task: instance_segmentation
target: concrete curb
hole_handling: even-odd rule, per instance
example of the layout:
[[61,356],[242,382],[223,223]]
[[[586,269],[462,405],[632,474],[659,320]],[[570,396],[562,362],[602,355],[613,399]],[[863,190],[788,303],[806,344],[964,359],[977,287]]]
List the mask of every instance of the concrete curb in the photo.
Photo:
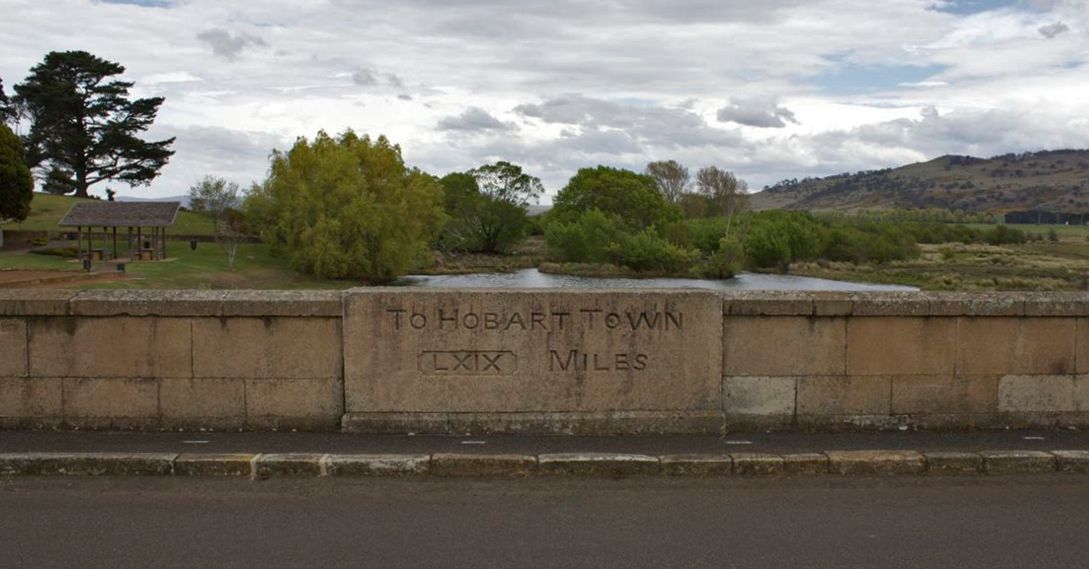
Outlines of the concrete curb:
[[599,478],[618,478],[640,476],[716,477],[721,476],[800,476],[1007,475],[1057,473],[1089,474],[1089,450],[1024,451],[926,452],[911,450],[867,450],[787,454],[747,453],[664,455],[660,456],[607,453],[563,453],[532,455],[469,453],[401,454],[337,454],[303,453],[271,454],[153,453],[0,453],[0,476],[139,476],[236,477],[260,480],[277,477],[392,477],[415,476],[486,478],[491,477],[519,478],[533,476]]

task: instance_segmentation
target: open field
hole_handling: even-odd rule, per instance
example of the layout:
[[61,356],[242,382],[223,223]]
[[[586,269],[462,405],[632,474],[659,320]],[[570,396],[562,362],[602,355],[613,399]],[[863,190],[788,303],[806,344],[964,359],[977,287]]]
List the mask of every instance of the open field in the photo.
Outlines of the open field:
[[[32,210],[26,221],[9,223],[0,225],[3,229],[34,231],[62,231],[58,224],[74,203],[91,200],[40,193],[35,193],[32,202]],[[168,229],[168,234],[183,235],[213,235],[213,225],[207,217],[188,211],[179,211],[177,219],[174,225]]]
[[[228,270],[226,252],[221,245],[213,243],[200,243],[196,251],[191,251],[186,242],[170,242],[170,259],[162,262],[134,262],[126,264],[126,277],[110,281],[72,282],[56,285],[75,288],[183,288],[209,289],[230,288],[273,289],[337,289],[358,286],[356,282],[312,278],[293,271],[284,260],[272,256],[267,246],[262,244],[240,244],[235,269]],[[79,265],[73,260],[60,257],[30,254],[25,252],[0,252],[0,269],[80,272]]]

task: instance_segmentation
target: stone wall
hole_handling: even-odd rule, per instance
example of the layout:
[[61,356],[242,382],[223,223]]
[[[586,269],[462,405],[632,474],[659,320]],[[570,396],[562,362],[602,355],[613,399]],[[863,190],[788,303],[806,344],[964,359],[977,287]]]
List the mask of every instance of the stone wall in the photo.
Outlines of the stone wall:
[[94,291],[76,292],[44,290],[0,292],[0,426],[60,426],[80,428],[219,429],[335,429],[343,412],[340,293],[267,293],[247,291]]
[[0,289],[0,427],[192,429],[306,429],[420,433],[525,432],[608,434],[669,433],[717,433],[727,429],[1077,426],[1089,426],[1089,294],[759,293],[720,294],[694,291],[478,290],[360,289],[345,292],[177,291],[69,291]]

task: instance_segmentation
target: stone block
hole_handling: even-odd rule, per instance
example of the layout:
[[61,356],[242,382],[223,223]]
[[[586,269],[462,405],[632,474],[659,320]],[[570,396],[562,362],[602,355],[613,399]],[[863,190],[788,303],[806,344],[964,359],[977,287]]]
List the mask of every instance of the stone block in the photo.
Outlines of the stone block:
[[1041,451],[986,451],[980,453],[983,458],[984,471],[989,474],[1019,474],[1052,472],[1056,470],[1057,460],[1054,454]]
[[846,332],[846,319],[835,317],[809,317],[727,316],[724,322],[723,345],[723,368],[725,376],[745,376],[837,375],[844,373]]
[[1076,364],[1075,368],[1077,373],[1082,374],[1089,373],[1089,318],[1078,318],[1075,325],[1076,333],[1076,351],[1075,356]]
[[68,301],[78,293],[74,290],[43,288],[35,289],[0,289],[0,316],[66,316],[69,312]]
[[1089,451],[1083,450],[1057,450],[1050,452],[1057,458],[1057,470],[1061,472],[1076,473],[1084,474],[1089,473]]
[[815,310],[813,293],[805,291],[791,291],[755,290],[753,291],[730,291],[721,293],[723,304],[723,313],[728,316],[812,316]]
[[193,320],[193,368],[195,377],[218,378],[275,379],[284,378],[299,379],[340,378],[342,366],[340,320],[331,318],[256,318],[233,317],[229,318],[202,318]]
[[922,474],[927,466],[924,456],[916,451],[872,450],[864,451],[829,451],[825,453],[829,459],[829,471],[834,474],[849,475],[885,475]]
[[138,317],[65,317],[29,320],[29,355],[31,376],[46,377],[116,378],[192,377],[191,322],[184,318]]
[[208,290],[154,290],[124,289],[122,290],[88,290],[82,291],[70,301],[70,313],[75,316],[216,316],[222,313],[222,302],[228,291]]
[[964,317],[959,319],[957,339],[957,374],[1021,375],[1036,374],[1054,375],[1074,373],[1075,333],[1075,318],[1042,318]]
[[348,412],[551,412],[721,410],[722,301],[713,293],[702,292],[559,291],[357,290],[347,293],[345,308],[345,387]]
[[794,415],[797,392],[797,377],[764,377],[736,376],[723,379],[723,407],[728,417],[738,415],[783,416],[791,417]]
[[436,476],[455,477],[522,477],[527,476],[535,472],[537,468],[537,458],[531,455],[503,454],[436,453],[431,456],[430,472]]
[[[63,378],[63,403],[65,420],[77,426],[80,419],[104,418],[109,419],[129,419],[152,418],[158,421],[159,413],[159,381],[154,379],[107,378]],[[104,426],[108,423],[96,423]]]
[[341,419],[341,428],[344,432],[368,434],[402,434],[425,435],[440,435],[451,434],[450,425],[447,413],[402,413],[388,412],[386,413],[346,413]]
[[981,414],[994,413],[997,407],[998,376],[957,376],[949,375],[911,376],[893,376],[891,405],[893,414]]
[[538,473],[545,475],[553,475],[622,478],[621,477],[657,474],[660,469],[660,463],[657,457],[635,454],[609,453],[555,453],[538,455]]
[[928,452],[924,453],[926,459],[927,473],[937,475],[957,475],[978,474],[982,469],[983,459],[978,453],[964,452]]
[[803,377],[798,379],[798,391],[797,412],[799,416],[810,415],[889,415],[891,411],[891,388],[892,378],[885,376],[835,376],[831,377]]
[[323,455],[315,453],[284,453],[280,454],[259,454],[254,463],[256,477],[263,480],[273,477],[316,477],[322,475],[321,462]]
[[852,375],[893,375],[952,374],[954,370],[956,330],[956,319],[939,317],[851,317],[847,323],[847,374]]
[[1027,375],[1023,376],[1005,376],[998,381],[998,410],[1002,412],[1055,412],[1078,411],[1075,395],[1076,377],[1072,375]]
[[926,316],[930,314],[930,297],[924,293],[914,292],[884,291],[865,292],[853,294],[854,304],[852,314],[856,316]]
[[[316,379],[312,380],[292,379],[278,380],[245,380],[245,397],[247,422],[255,426],[264,425],[276,426],[278,420],[285,427],[295,425],[305,428],[311,424],[316,427],[325,425],[335,426],[342,416],[340,383],[337,379]],[[273,423],[264,423],[254,422],[259,418],[273,418]]]
[[808,475],[827,474],[829,461],[827,456],[821,453],[793,453],[782,455],[783,463],[783,469],[786,474]]
[[61,417],[63,413],[62,406],[62,380],[55,378],[12,378],[0,377],[0,417],[11,418],[26,418]]
[[679,455],[666,455],[659,457],[662,473],[669,476],[720,476],[732,474],[732,461],[728,455],[700,454],[681,454]]
[[223,300],[223,315],[228,316],[288,317],[342,318],[343,310],[341,291],[304,290],[288,291],[248,290],[230,290]]
[[0,378],[9,377],[24,377],[28,376],[27,351],[27,333],[25,320],[0,318]]
[[215,428],[225,424],[241,425],[246,414],[245,401],[245,385],[242,380],[222,379],[163,379],[160,384],[160,408],[164,422],[171,424],[189,423],[196,427],[206,427]]
[[784,461],[782,456],[776,454],[758,453],[731,453],[730,455],[733,465],[733,474],[738,475],[776,475],[784,473],[785,469]]
[[324,457],[324,466],[327,476],[379,476],[384,477],[428,474],[430,465],[430,455],[341,455],[331,454]]
[[193,453],[179,455],[174,462],[174,474],[180,476],[223,477],[251,477],[255,476],[254,467],[257,455],[248,454]]

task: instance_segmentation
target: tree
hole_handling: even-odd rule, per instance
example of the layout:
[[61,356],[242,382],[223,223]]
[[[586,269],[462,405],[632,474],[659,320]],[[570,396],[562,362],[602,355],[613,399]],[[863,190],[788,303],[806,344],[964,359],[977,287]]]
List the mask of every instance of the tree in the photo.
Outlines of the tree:
[[724,236],[729,238],[733,220],[736,215],[748,208],[748,200],[746,192],[746,184],[738,179],[731,173],[713,166],[702,168],[697,172],[696,181],[698,192],[714,204],[727,220]]
[[12,123],[17,119],[17,114],[14,106],[4,91],[2,78],[0,80],[0,124]]
[[45,181],[44,189],[52,193],[89,197],[88,189],[93,185],[110,179],[136,186],[150,184],[174,153],[169,149],[175,138],[148,143],[137,136],[151,126],[164,99],[160,97],[129,100],[129,90],[134,83],[107,79],[124,73],[125,67],[82,51],[48,53],[43,62],[32,68],[30,76],[15,88],[15,100],[32,124],[25,140],[29,166],[39,169]]
[[6,125],[0,124],[0,221],[11,220],[22,221],[28,216],[33,195],[33,179],[28,168],[25,163],[24,150],[19,139]]
[[242,219],[238,212],[242,202],[242,197],[238,184],[219,178],[208,176],[189,188],[190,208],[194,211],[208,215],[213,221],[215,240],[226,248],[228,259],[228,268],[233,270],[239,244],[244,236],[241,225]]
[[680,209],[666,201],[660,193],[651,177],[626,170],[600,166],[594,168],[582,168],[555,197],[553,209],[549,213],[550,219],[569,223],[591,209],[598,209],[607,214],[615,214],[632,230],[639,231],[652,225],[660,229],[667,223],[681,218]]
[[663,196],[668,201],[675,204],[679,202],[689,183],[690,178],[688,169],[674,160],[658,161],[648,163],[646,167],[646,174],[652,178]]
[[418,265],[429,253],[428,245],[446,220],[442,207],[442,187],[434,177],[404,165],[400,148],[381,136],[374,141],[349,130],[335,138],[321,131],[312,141],[300,137],[288,152],[273,152],[270,176],[250,192],[245,201],[246,217],[263,238],[285,254],[296,269],[325,278],[352,278],[386,282]]
[[504,253],[525,237],[529,224],[526,206],[537,199],[544,191],[539,179],[524,173],[520,167],[507,162],[498,162],[463,173],[451,173],[441,180],[445,192],[444,199],[446,211],[450,218],[439,240],[439,246],[448,251],[465,251],[489,253]]

